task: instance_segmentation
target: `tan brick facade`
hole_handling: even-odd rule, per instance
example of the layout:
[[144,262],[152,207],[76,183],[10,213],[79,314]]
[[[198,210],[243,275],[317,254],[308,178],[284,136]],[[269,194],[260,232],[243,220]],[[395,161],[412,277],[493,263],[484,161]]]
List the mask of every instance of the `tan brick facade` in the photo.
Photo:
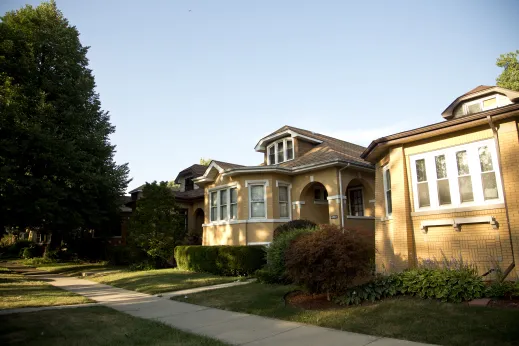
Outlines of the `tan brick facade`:
[[[476,265],[481,274],[492,268],[496,268],[496,263],[504,270],[514,263],[519,264],[519,142],[517,118],[510,118],[495,124],[498,130],[498,143],[500,148],[502,183],[504,195],[509,214],[509,227],[504,203],[492,205],[423,212],[414,210],[413,181],[411,174],[410,156],[487,139],[493,141],[494,137],[489,125],[483,125],[408,143],[390,146],[385,153],[377,159],[375,185],[375,238],[377,271],[382,272],[398,271],[415,266],[420,259],[461,258]],[[459,232],[451,226],[437,226],[429,228],[425,234],[420,227],[422,221],[472,217],[491,216],[497,221],[498,226],[495,230],[490,223],[477,223],[463,224]],[[383,170],[387,165],[391,174],[391,187],[393,211],[390,218],[386,218],[386,212]],[[511,278],[518,278],[517,266],[511,273]]]

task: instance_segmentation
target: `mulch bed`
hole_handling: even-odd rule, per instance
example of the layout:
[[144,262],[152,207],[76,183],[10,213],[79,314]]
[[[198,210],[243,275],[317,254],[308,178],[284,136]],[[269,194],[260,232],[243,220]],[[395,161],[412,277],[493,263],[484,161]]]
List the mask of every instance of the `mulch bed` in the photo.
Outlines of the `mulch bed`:
[[319,294],[317,295],[307,294],[301,291],[296,291],[288,293],[285,297],[285,301],[287,305],[291,305],[297,307],[307,310],[326,310],[342,308],[340,306],[332,302],[327,300],[326,294]]
[[513,298],[511,299],[495,299],[490,301],[488,305],[488,306],[493,307],[506,308],[519,309],[519,298]]

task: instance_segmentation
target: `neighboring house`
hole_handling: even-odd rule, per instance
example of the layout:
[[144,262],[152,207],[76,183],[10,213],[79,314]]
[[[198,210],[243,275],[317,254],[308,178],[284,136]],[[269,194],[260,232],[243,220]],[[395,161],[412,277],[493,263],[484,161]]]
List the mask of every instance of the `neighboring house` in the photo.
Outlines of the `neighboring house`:
[[[171,188],[178,206],[185,217],[184,220],[186,231],[202,236],[202,226],[204,222],[204,190],[199,188],[199,186],[193,182],[194,179],[203,175],[208,166],[195,164],[179,172],[174,182],[178,187]],[[135,210],[137,200],[143,197],[142,191],[145,185],[142,185],[129,192],[132,199],[125,205]]]
[[398,271],[416,265],[419,259],[461,258],[465,261],[476,264],[481,274],[498,267],[507,272],[511,272],[519,258],[519,144],[518,140],[519,92],[492,86],[479,86],[454,100],[441,115],[446,121],[377,139],[370,144],[360,157],[376,165],[376,202],[375,206],[376,226],[376,266],[378,271]]
[[205,220],[203,238],[203,245],[217,245],[221,244],[236,245],[265,244],[272,240],[273,230],[278,226],[291,220],[300,219],[307,219],[320,224],[331,224],[361,231],[373,238],[374,226],[374,166],[360,157],[365,148],[348,142],[309,131],[288,126],[285,126],[258,141],[255,150],[264,154],[264,162],[257,166],[244,166],[217,161],[212,161],[203,175],[193,181],[205,190]]

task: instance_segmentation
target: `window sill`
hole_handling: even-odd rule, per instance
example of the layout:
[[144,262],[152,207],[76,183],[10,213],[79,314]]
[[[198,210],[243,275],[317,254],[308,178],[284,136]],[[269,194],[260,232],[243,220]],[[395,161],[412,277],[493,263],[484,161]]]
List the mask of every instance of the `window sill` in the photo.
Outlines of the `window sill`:
[[505,203],[493,203],[495,204],[490,204],[470,206],[464,207],[453,208],[449,208],[419,211],[415,212],[411,212],[411,216],[419,216],[434,215],[452,213],[464,212],[484,210],[497,209],[505,208]]
[[368,216],[353,216],[349,215],[348,214],[347,219],[359,219],[370,220],[374,220],[375,218],[376,217]]
[[314,200],[314,204],[321,205],[327,205],[330,203],[327,201]]
[[392,215],[388,216],[382,217],[381,216],[380,221],[386,221],[393,220],[393,219]]

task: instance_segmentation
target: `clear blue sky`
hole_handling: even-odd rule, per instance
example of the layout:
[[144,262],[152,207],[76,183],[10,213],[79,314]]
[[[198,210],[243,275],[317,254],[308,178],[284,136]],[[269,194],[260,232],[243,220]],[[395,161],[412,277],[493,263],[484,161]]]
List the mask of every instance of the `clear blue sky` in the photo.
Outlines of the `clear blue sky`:
[[[117,147],[116,161],[120,163],[129,162],[132,178],[130,190],[146,181],[174,179],[180,170],[198,161],[202,157],[249,165],[259,164],[263,157],[253,149],[258,139],[286,124],[333,136],[365,146],[373,139],[407,129],[442,121],[440,113],[454,98],[480,84],[494,84],[500,69],[495,66],[495,60],[501,54],[519,49],[519,1],[301,1],[173,1],[57,0],[58,6],[81,34],[82,43],[91,47],[88,56],[95,76],[103,107],[110,112],[112,122],[117,128],[111,140]],[[1,0],[0,12],[18,8],[27,2],[34,5],[40,1]]]

